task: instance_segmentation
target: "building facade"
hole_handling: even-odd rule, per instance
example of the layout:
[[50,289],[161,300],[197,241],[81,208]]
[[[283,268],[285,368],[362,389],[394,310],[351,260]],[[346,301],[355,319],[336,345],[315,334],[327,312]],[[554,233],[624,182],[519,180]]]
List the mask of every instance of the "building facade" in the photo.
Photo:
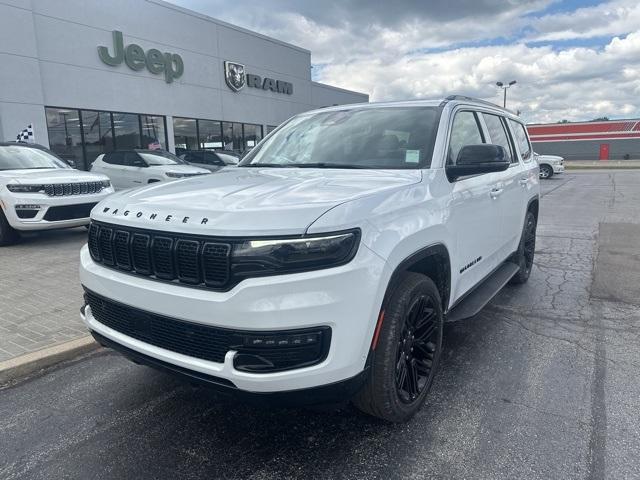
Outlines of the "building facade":
[[559,155],[568,160],[610,160],[640,159],[640,119],[618,120],[548,124],[531,124],[527,126],[534,149],[537,153]]
[[32,124],[36,143],[49,147],[84,170],[99,154],[115,149],[138,148],[163,148],[173,152],[183,149],[223,149],[241,152],[251,148],[274,127],[295,114],[328,105],[368,102],[368,95],[312,82],[309,51],[159,0],[111,0],[107,2],[79,0],[2,0],[0,8],[0,140],[15,140],[18,133]]

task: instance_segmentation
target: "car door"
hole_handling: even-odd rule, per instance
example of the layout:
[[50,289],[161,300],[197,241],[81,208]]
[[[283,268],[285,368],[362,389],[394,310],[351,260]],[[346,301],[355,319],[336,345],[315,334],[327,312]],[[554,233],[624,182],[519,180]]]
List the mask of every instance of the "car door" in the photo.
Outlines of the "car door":
[[[498,257],[501,216],[498,203],[494,195],[500,180],[497,173],[486,173],[488,174],[460,177],[451,183],[450,225],[456,241],[456,251],[452,258],[453,277],[458,279],[453,284],[452,300],[455,300],[472,288],[493,271],[501,263]],[[458,110],[454,115],[450,131],[447,164],[455,164],[459,151],[466,145],[475,145],[487,142],[478,113],[470,110]]]
[[147,165],[145,161],[134,151],[124,152],[123,179],[126,184],[127,182],[127,188],[138,187],[147,183],[146,173]]
[[482,116],[487,129],[488,139],[490,143],[503,146],[509,155],[510,166],[507,170],[498,173],[500,192],[495,200],[499,206],[502,217],[500,231],[500,258],[505,259],[514,252],[517,247],[523,227],[523,219],[521,207],[523,195],[523,189],[520,181],[523,174],[523,168],[509,134],[506,117],[483,111]]
[[128,188],[126,180],[124,176],[123,168],[124,164],[124,157],[123,152],[115,151],[113,152],[109,152],[105,154],[100,165],[94,163],[96,168],[95,171],[107,175],[115,189],[121,189]]

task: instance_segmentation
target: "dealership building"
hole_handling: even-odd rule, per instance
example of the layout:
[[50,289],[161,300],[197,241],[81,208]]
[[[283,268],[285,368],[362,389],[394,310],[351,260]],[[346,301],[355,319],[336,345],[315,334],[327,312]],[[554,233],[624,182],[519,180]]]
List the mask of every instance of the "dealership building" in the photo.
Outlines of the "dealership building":
[[78,168],[86,169],[99,154],[116,149],[145,148],[163,148],[173,152],[183,149],[223,149],[241,152],[251,148],[267,133],[292,115],[324,106],[368,102],[368,95],[312,81],[310,55],[308,50],[157,0],[111,0],[107,2],[76,0],[1,0],[0,12],[0,140],[10,141],[31,124],[35,142],[49,147],[65,159],[73,160]]
[[640,159],[640,119],[624,119],[620,120],[560,123],[550,124],[529,124],[527,128],[535,151],[540,154],[550,154],[562,156],[567,160],[611,160]]

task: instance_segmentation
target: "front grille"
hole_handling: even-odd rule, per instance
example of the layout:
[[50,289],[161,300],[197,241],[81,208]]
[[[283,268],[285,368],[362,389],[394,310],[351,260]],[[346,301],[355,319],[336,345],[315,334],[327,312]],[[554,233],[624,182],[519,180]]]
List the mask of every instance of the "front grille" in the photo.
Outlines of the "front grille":
[[89,230],[89,249],[94,261],[154,279],[214,289],[224,289],[230,286],[230,260],[231,244],[196,236],[132,229],[120,226],[101,224],[93,222]]
[[105,187],[103,181],[93,181],[91,182],[79,182],[55,184],[45,184],[44,189],[45,193],[50,196],[65,196],[87,194],[93,194],[101,192]]
[[92,209],[97,204],[95,203],[90,203],[49,207],[43,218],[45,221],[59,221],[77,219],[88,218]]
[[[331,332],[329,327],[268,332],[259,332],[215,327],[176,319],[134,308],[108,299],[85,289],[85,300],[90,307],[93,317],[100,323],[127,336],[158,347],[188,356],[223,364],[226,353],[232,349],[239,353],[234,363],[240,370],[259,372],[270,372],[298,368],[318,363],[326,358],[330,344]],[[273,339],[273,346],[247,346],[254,338],[265,339]],[[281,346],[277,340],[282,338],[301,340],[294,346]],[[317,340],[312,344],[305,344],[304,340],[310,336]]]

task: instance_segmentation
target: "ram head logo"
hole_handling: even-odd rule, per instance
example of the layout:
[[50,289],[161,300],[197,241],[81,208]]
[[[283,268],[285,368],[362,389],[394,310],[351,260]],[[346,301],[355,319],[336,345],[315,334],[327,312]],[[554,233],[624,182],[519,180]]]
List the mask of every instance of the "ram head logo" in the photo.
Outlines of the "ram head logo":
[[225,79],[227,84],[230,88],[236,92],[240,90],[244,87],[246,82],[245,67],[243,64],[226,61],[224,63]]

